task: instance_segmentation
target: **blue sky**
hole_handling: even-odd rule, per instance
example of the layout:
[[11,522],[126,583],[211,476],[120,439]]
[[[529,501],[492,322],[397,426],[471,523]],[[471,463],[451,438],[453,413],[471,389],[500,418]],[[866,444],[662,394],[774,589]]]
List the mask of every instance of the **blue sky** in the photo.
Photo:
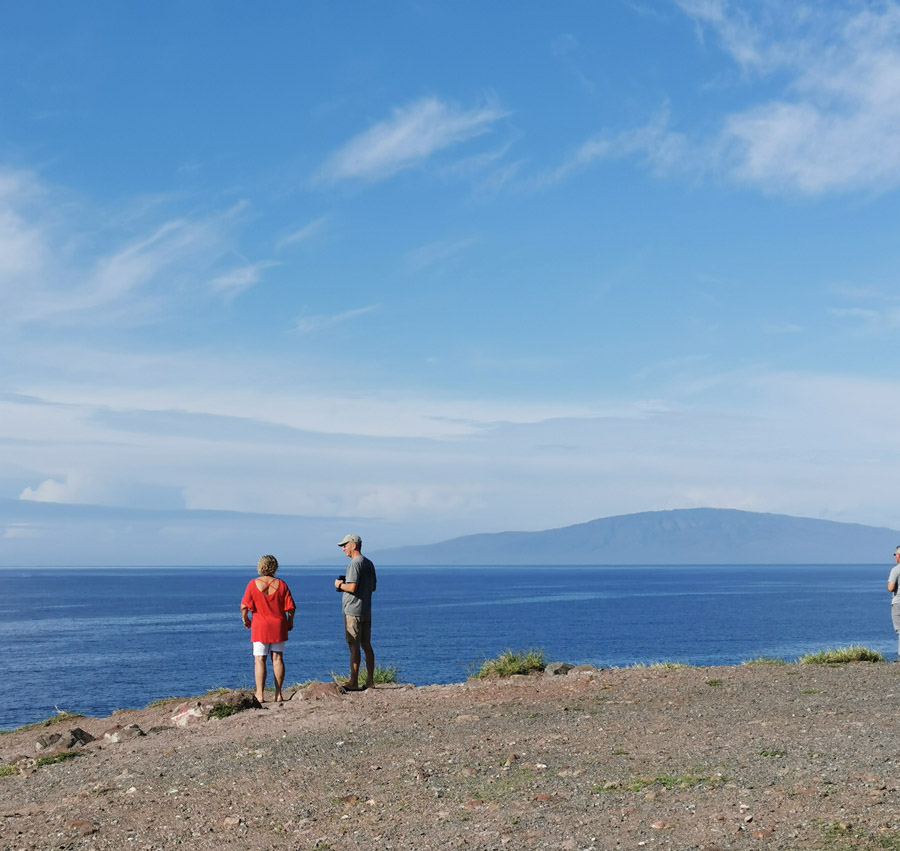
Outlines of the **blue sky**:
[[900,467],[898,360],[900,219],[900,6],[892,2],[736,3],[719,0],[614,0],[562,3],[308,3],[164,2],[145,5],[89,2],[13,4],[4,10],[0,47],[0,563],[242,563],[268,547],[288,563],[327,553],[335,533],[363,529],[369,548],[426,542],[471,532],[546,528],[636,511],[711,505],[900,527],[893,482]]

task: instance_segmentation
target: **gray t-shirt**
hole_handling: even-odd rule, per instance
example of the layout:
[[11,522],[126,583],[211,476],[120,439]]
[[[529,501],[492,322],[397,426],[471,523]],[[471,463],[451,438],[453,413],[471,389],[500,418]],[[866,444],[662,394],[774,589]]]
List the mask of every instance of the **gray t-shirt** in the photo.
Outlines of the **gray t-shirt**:
[[345,582],[350,583],[356,583],[356,593],[342,592],[342,614],[365,618],[371,618],[371,598],[376,582],[376,574],[374,565],[366,556],[361,555],[351,559],[347,567]]
[[[890,583],[898,583],[897,587],[900,588],[900,564],[896,564],[891,570],[889,574],[888,581]],[[895,592],[892,596],[892,605],[900,605],[900,592]]]

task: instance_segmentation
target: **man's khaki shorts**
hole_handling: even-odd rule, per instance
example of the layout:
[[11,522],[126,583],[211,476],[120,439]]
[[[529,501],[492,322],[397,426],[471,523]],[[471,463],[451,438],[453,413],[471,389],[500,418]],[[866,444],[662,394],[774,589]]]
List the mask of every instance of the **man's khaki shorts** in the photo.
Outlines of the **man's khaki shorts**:
[[371,618],[365,618],[349,615],[344,615],[345,639],[348,645],[357,645],[370,642],[371,638]]

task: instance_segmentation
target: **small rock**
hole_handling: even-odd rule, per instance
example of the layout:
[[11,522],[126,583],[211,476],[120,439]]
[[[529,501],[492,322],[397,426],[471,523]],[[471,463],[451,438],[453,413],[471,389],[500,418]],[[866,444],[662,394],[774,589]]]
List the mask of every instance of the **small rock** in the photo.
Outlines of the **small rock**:
[[544,668],[544,676],[566,675],[573,669],[572,665],[562,662],[554,662]]
[[68,733],[68,741],[65,746],[67,749],[78,746],[83,746],[95,740],[95,737],[78,727],[71,729]]
[[227,816],[223,822],[223,826],[227,829],[234,829],[238,827],[242,822],[241,817],[237,816]]
[[254,693],[248,690],[234,690],[217,696],[205,713],[207,718],[212,717],[222,718],[246,710],[263,708]]
[[299,693],[304,700],[336,699],[340,699],[343,693],[340,687],[336,683],[314,682],[300,691]]
[[180,704],[171,718],[172,723],[177,727],[185,727],[202,719],[205,714],[200,702]]
[[35,742],[34,751],[41,751],[51,749],[58,746],[62,739],[62,733],[47,733],[39,736]]
[[78,835],[83,836],[88,836],[98,831],[94,824],[82,819],[75,819],[68,822],[64,825],[65,829],[72,831]]
[[664,821],[656,821],[650,824],[650,828],[654,830],[662,830],[669,829],[673,826],[669,823]]
[[456,717],[455,720],[456,723],[473,723],[479,721],[479,717],[475,715],[471,714],[461,714]]
[[134,738],[141,737],[145,735],[139,726],[135,724],[125,725],[117,725],[103,733],[103,739],[110,743],[119,743]]

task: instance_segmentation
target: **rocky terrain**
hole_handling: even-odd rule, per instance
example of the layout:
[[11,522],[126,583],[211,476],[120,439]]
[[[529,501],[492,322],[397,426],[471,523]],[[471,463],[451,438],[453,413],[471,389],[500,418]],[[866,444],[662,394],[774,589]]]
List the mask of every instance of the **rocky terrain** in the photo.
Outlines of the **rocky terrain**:
[[0,849],[334,849],[601,849],[624,848],[719,849],[900,849],[898,709],[900,665],[857,663],[843,666],[769,665],[705,668],[574,669],[565,673],[426,687],[383,687],[347,694],[324,682],[295,692],[285,704],[250,708],[220,719],[205,719],[213,703],[253,699],[243,694],[174,700],[104,718],[71,717],[50,725],[0,735]]

